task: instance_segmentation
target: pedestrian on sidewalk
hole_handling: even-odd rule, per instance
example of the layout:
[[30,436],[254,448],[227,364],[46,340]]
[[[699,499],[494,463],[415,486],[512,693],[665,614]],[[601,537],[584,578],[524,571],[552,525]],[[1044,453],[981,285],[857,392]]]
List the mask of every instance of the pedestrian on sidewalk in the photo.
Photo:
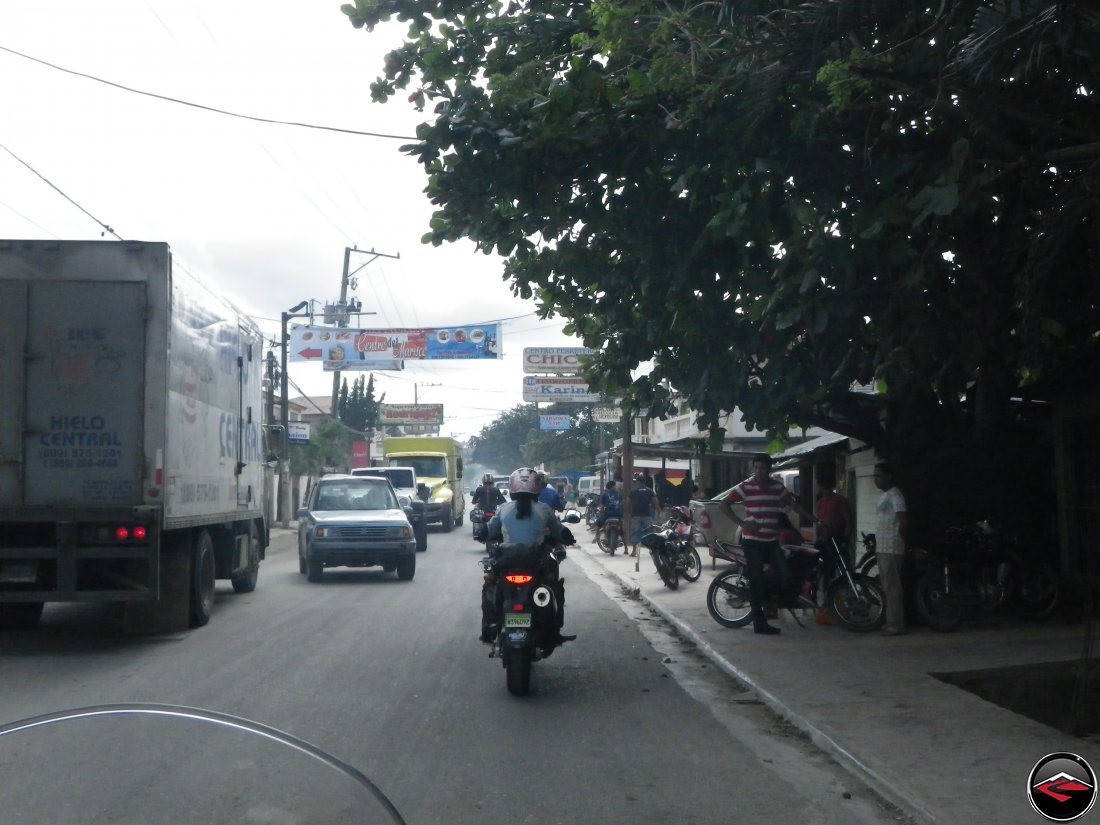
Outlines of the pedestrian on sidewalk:
[[817,535],[820,540],[827,541],[835,540],[846,560],[850,560],[849,547],[853,521],[852,510],[848,499],[835,490],[835,471],[824,470],[817,474],[815,480],[816,505],[815,509],[818,522]]
[[[766,560],[771,562],[780,573],[784,586],[789,584],[788,568],[777,539],[779,534],[778,516],[789,508],[811,523],[817,522],[815,516],[805,508],[785,486],[780,479],[769,476],[772,462],[770,455],[762,453],[755,456],[752,461],[753,475],[734,487],[720,505],[721,511],[735,524],[742,528],[742,546],[746,557],[751,606],[755,633],[771,635],[781,633],[779,628],[768,624],[763,608],[764,592],[763,567]],[[732,504],[744,505],[747,517],[742,519],[733,511]]]
[[909,525],[907,508],[903,492],[895,485],[893,467],[887,462],[879,462],[874,466],[873,481],[882,492],[877,504],[876,550],[880,580],[886,595],[886,622],[880,633],[889,636],[905,634],[905,614],[903,598],[902,569],[906,551],[905,538]]

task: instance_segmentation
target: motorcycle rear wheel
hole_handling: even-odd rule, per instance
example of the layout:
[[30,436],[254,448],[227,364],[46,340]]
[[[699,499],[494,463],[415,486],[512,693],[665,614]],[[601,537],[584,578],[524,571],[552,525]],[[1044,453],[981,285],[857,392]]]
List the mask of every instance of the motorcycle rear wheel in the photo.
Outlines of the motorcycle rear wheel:
[[602,527],[597,529],[596,538],[597,544],[603,552],[614,555],[619,543],[619,532],[617,528],[606,529]]
[[696,549],[691,546],[687,546],[684,551],[684,565],[679,571],[682,576],[689,582],[695,582],[700,578],[702,571],[701,559]]
[[657,571],[665,586],[672,590],[678,589],[678,573],[675,565],[669,557],[667,549],[654,551],[652,554]]
[[530,688],[532,661],[531,650],[525,647],[508,650],[505,664],[507,687],[510,693],[517,696],[523,696],[529,693]]
[[826,593],[826,604],[830,612],[838,624],[848,630],[856,632],[867,632],[881,628],[885,624],[886,612],[886,597],[883,589],[878,582],[865,575],[853,574],[852,579],[855,586],[854,593],[846,577],[837,578],[829,586]]
[[926,574],[918,580],[915,590],[915,604],[917,613],[922,623],[931,628],[940,632],[953,632],[961,626],[963,618],[963,611],[961,606],[953,602],[946,592],[946,583],[941,575]]
[[753,621],[753,613],[749,600],[749,583],[742,568],[736,567],[723,573],[712,580],[707,593],[707,607],[710,614],[717,623],[726,627],[736,628],[746,626]]

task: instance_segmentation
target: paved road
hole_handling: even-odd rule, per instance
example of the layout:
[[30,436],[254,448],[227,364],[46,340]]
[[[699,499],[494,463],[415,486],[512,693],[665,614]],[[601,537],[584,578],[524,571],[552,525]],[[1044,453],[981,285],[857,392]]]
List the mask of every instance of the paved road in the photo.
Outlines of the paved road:
[[[327,571],[322,583],[310,584],[298,573],[293,535],[279,530],[254,594],[240,595],[220,584],[213,620],[206,628],[178,635],[138,638],[119,635],[112,610],[94,606],[50,605],[37,631],[0,635],[0,720],[8,721],[65,707],[111,702],[163,702],[208,708],[253,719],[300,737],[362,769],[389,796],[409,823],[891,822],[896,815],[681,641],[641,604],[619,593],[616,583],[581,553],[563,565],[568,591],[567,628],[581,637],[535,667],[533,695],[520,699],[507,694],[503,669],[477,641],[481,553],[464,526],[449,534],[432,532],[412,583],[375,569]],[[167,757],[161,744],[145,773],[200,783],[194,792],[216,810],[230,802],[203,792],[200,777],[221,759],[241,758],[194,745],[191,758]],[[24,805],[72,792],[64,777],[25,776],[8,764],[0,747],[0,788],[25,788]],[[302,801],[322,793],[315,781],[290,770],[279,786]],[[150,784],[146,776],[105,790],[92,807]],[[100,750],[85,744],[76,752],[85,760],[127,748],[107,740]],[[293,822],[255,806],[246,821]]]

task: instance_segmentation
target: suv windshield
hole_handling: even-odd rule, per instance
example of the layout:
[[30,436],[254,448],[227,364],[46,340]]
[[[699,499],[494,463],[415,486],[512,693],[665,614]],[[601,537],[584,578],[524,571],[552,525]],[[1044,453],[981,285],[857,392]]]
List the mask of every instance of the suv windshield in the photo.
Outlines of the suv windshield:
[[318,511],[347,510],[377,510],[398,509],[398,504],[391,488],[384,480],[345,480],[330,482],[321,482],[318,486],[311,509]]

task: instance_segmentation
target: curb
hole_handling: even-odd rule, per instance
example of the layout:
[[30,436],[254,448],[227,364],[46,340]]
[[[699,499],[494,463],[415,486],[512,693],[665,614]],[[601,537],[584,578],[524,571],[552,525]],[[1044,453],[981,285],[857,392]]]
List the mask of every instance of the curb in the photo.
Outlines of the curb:
[[907,815],[922,823],[938,823],[937,819],[917,800],[900,790],[874,767],[861,759],[811,722],[776,695],[761,685],[749,674],[735,666],[690,626],[647,595],[636,581],[605,566],[597,555],[588,553],[609,575],[613,576],[628,595],[639,598],[682,636],[691,642],[712,662],[724,672],[755,693],[768,708],[802,732],[818,747],[832,757],[856,778]]

